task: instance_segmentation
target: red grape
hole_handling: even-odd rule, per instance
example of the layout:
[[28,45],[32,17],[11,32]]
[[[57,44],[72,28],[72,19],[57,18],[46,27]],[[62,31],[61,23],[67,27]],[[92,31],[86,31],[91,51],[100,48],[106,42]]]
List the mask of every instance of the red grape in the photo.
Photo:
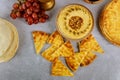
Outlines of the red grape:
[[41,19],[40,17],[39,22],[44,23],[46,22],[46,19],[42,18]]
[[24,9],[23,10],[22,6],[19,6],[19,11],[23,11]]
[[14,9],[18,9],[19,7],[19,3],[14,3],[13,6]]
[[36,24],[40,21],[37,19],[35,21],[34,19],[34,24]]
[[26,18],[28,18],[29,15],[26,13],[24,13],[23,17]]
[[26,0],[32,3],[33,2],[35,1],[33,0]]
[[38,13],[40,10],[41,9],[34,8],[34,12]]
[[25,11],[26,7],[25,3],[24,2],[22,5],[22,9],[24,9]]
[[33,24],[33,20],[32,17],[28,17],[27,20],[27,21],[29,25]]
[[38,2],[40,0],[33,0],[34,2]]
[[28,8],[32,11],[35,9],[33,8],[35,7],[31,6]]
[[34,19],[37,19],[38,17],[36,13],[33,13],[32,16]]
[[29,9],[27,9],[27,14],[30,15],[32,14],[32,11]]
[[27,1],[25,3],[26,7],[30,7],[31,5],[31,3]]
[[14,13],[12,13],[11,12],[10,17],[12,17],[12,19],[16,19],[17,17],[18,16]]
[[39,3],[36,7],[38,9],[40,9]]
[[44,16],[45,19],[49,19],[49,17],[46,13]]
[[16,13],[17,17],[21,17],[21,13],[19,11],[17,12]]
[[43,23],[46,22],[47,19],[49,19],[49,17],[46,13],[45,15],[45,10],[42,10],[41,7],[39,0],[17,0],[20,2],[18,3],[14,3],[13,5],[13,9],[10,14],[11,18],[15,19],[18,18],[22,17],[27,21],[29,25],[34,24],[32,23],[37,24],[39,22]]
[[33,5],[35,7],[39,5],[37,2],[34,2]]
[[33,5],[35,8],[40,9],[40,4],[36,2],[34,2]]

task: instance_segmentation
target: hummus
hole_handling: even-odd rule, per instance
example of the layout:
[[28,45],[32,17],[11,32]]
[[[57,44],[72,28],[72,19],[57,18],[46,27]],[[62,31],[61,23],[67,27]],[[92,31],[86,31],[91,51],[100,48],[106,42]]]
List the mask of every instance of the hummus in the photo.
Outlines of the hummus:
[[80,40],[87,36],[92,30],[93,28],[93,23],[94,23],[92,14],[91,13],[88,9],[81,5],[77,4],[72,4],[70,5],[69,5],[63,8],[59,13],[57,19],[57,27],[59,32],[65,37],[69,39],[76,40]]

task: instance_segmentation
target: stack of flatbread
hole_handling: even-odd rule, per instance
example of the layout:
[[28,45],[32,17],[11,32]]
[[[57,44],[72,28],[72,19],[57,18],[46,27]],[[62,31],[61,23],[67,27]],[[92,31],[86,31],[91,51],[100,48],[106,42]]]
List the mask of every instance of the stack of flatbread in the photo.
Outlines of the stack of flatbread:
[[13,58],[17,50],[19,42],[18,37],[18,33],[15,27],[13,26],[15,25],[13,25],[7,21],[3,19],[0,18],[0,63],[3,62],[7,62],[8,61],[12,58]]
[[[75,71],[80,67],[83,67],[88,65],[92,63],[95,59],[96,58],[96,54],[94,54],[95,52],[102,53],[104,52],[102,48],[100,46],[96,40],[93,36],[92,34],[87,37],[87,38],[83,40],[78,43],[79,47],[79,52],[74,52],[74,49],[70,41],[65,41],[64,43],[64,40],[62,36],[60,35],[58,31],[53,32],[50,36],[46,33],[41,31],[36,31],[32,32],[34,43],[35,49],[37,54],[38,54],[42,51],[41,50],[45,43],[47,43],[51,45],[51,46],[41,53],[41,54],[44,58],[52,63],[52,66],[51,75],[56,76],[72,76],[75,74],[71,73]],[[64,65],[60,59],[60,57],[64,57],[66,62],[68,66],[68,67]]]
[[102,34],[104,35],[107,40],[114,44],[118,46],[120,46],[120,0],[113,0],[107,5],[106,5],[101,14],[100,17],[99,23]]

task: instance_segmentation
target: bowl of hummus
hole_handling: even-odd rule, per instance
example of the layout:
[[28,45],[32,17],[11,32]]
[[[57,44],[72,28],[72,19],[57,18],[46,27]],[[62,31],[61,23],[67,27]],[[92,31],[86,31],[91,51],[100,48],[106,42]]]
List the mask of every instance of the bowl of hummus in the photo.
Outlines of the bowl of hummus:
[[61,34],[62,36],[68,39],[73,40],[81,40],[88,36],[91,32],[93,29],[94,24],[94,20],[92,14],[89,9],[84,6],[80,4],[71,4],[69,5],[68,5],[62,8],[59,12],[57,16],[56,25],[58,30]]

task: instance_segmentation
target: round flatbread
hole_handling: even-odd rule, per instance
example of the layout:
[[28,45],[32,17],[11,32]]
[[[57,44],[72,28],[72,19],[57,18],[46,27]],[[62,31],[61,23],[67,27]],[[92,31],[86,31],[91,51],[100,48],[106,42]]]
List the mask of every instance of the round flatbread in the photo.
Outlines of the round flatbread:
[[2,56],[7,50],[10,46],[12,42],[13,38],[13,33],[11,29],[9,29],[11,28],[7,26],[5,22],[1,21],[0,22],[0,56]]
[[116,45],[120,46],[120,21],[119,23],[120,19],[120,10],[119,12],[120,6],[120,0],[112,0],[103,10],[100,16],[100,18],[99,23],[102,34],[104,35],[107,40]]
[[3,19],[0,18],[0,45],[1,43],[0,48],[0,64],[2,62],[6,62],[10,60],[12,58],[13,58],[18,48],[19,41],[18,34],[18,33],[15,27],[13,26],[15,25],[13,25],[7,21]]

